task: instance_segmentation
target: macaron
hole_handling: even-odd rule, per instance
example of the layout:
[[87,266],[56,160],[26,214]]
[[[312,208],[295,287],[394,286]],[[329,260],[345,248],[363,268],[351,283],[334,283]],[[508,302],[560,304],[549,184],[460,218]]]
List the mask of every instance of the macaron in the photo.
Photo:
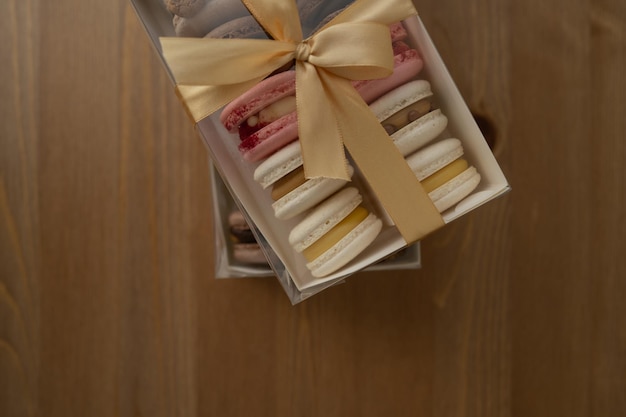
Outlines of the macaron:
[[203,6],[192,15],[186,16],[175,14],[173,18],[174,29],[177,36],[184,37],[203,37],[214,29],[223,24],[239,17],[248,16],[249,12],[241,1],[221,0],[205,0]]
[[433,140],[443,132],[447,126],[448,119],[433,103],[433,95],[429,81],[423,80],[412,80],[390,91],[370,104],[370,108],[387,131],[402,154],[405,156],[420,148]]
[[204,36],[208,38],[214,38],[229,39],[233,38],[246,39],[267,39],[268,37],[264,29],[259,24],[253,16],[244,16],[236,18],[225,23],[212,30]]
[[[225,107],[220,116],[220,120],[226,129],[232,133],[238,132],[240,139],[239,150],[245,160],[252,162],[260,161],[298,137],[295,91],[295,71],[289,70],[268,77],[234,100]],[[416,76],[424,65],[417,51],[401,41],[393,42],[394,50],[394,71],[391,76],[381,79],[353,82],[355,88],[367,103],[390,90],[405,83]],[[398,34],[403,32],[397,28],[389,32]]]
[[434,143],[414,153],[406,158],[407,163],[418,178],[439,212],[444,212],[461,201],[477,188],[481,178],[475,167],[469,165],[468,161],[463,158],[464,151],[460,140],[453,138],[449,138]]
[[290,232],[289,241],[295,250],[303,255],[307,261],[306,265],[314,277],[320,278],[329,275],[344,266],[367,248],[379,234],[382,228],[382,221],[374,214],[368,211],[362,204],[362,197],[355,187],[347,187],[336,193],[318,205],[299,223]]
[[[254,178],[264,189],[271,188],[271,195],[274,202],[272,206],[275,216],[280,219],[289,219],[301,214],[313,207],[343,187],[348,182],[340,179],[324,178],[305,179],[302,163],[301,150],[299,141],[294,141],[273,154],[259,165],[254,172]],[[348,166],[350,177],[354,171],[352,166]]]
[[227,105],[220,114],[220,120],[226,129],[232,133],[239,132],[240,142],[239,149],[244,159],[251,162],[259,161],[297,138],[298,134],[295,93],[295,71],[284,71],[265,79]]
[[234,261],[244,264],[266,264],[267,261],[248,224],[243,215],[236,207],[228,216],[229,233],[232,246],[232,257]]
[[183,17],[192,17],[197,13],[203,8],[207,1],[208,0],[163,0],[163,2],[170,13]]
[[389,76],[384,78],[371,80],[359,80],[352,83],[367,104],[372,102],[389,91],[397,87],[402,85],[417,76],[423,67],[423,61],[418,51],[401,40],[392,42],[394,57],[394,64],[393,73]]

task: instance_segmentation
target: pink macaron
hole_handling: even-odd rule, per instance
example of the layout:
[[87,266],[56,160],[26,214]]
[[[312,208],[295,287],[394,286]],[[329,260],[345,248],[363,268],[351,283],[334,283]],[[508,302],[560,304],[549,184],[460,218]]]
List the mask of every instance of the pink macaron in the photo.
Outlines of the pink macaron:
[[297,138],[298,132],[295,97],[295,71],[289,70],[267,78],[227,105],[220,115],[220,120],[226,129],[232,133],[239,132],[240,140],[239,149],[245,160],[253,162],[264,158]]
[[[295,97],[295,71],[289,70],[268,77],[226,106],[220,116],[220,121],[230,133],[239,133],[240,140],[239,149],[244,159],[250,162],[260,161],[297,138],[298,130]],[[382,79],[352,82],[354,86],[366,102],[370,103],[388,91],[403,84],[417,75],[423,66],[423,62],[418,52],[402,41],[406,36],[406,32],[400,23],[390,26],[390,37],[393,42],[394,60],[394,71],[392,75]]]
[[409,81],[417,76],[423,67],[423,61],[418,51],[412,48],[403,41],[397,41],[393,43],[394,59],[394,71],[389,77],[372,80],[356,81],[352,83],[359,93],[368,104],[372,102],[387,92]]

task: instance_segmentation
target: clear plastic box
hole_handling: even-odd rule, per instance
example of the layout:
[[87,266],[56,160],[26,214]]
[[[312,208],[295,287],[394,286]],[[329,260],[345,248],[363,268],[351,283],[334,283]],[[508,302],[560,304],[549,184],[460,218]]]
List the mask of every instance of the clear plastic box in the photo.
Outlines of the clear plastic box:
[[[240,205],[268,259],[269,264],[293,303],[298,302],[326,288],[344,280],[350,275],[376,264],[406,248],[407,244],[367,184],[357,166],[351,185],[357,186],[372,210],[385,220],[382,231],[370,246],[352,261],[332,274],[319,278],[314,277],[308,269],[302,256],[293,250],[288,241],[288,233],[298,222],[300,218],[285,221],[275,218],[269,195],[253,179],[254,164],[244,162],[237,148],[237,141],[219,122],[219,111],[201,120],[196,124],[197,132],[204,142],[220,176],[225,179],[224,186],[236,199]],[[466,159],[477,169],[481,176],[480,185],[472,194],[450,209],[442,213],[443,224],[449,223],[508,191],[509,185],[470,112],[454,83],[421,20],[416,15],[402,21],[408,33],[407,43],[418,51],[424,61],[424,67],[418,77],[429,81],[438,107],[448,117],[448,126],[439,138],[454,137],[460,139],[463,145]],[[162,0],[130,0],[173,82],[174,78],[162,54],[160,37],[173,37],[172,15],[166,9]],[[220,256],[220,265],[226,265],[223,260]],[[244,275],[250,271],[239,271]]]

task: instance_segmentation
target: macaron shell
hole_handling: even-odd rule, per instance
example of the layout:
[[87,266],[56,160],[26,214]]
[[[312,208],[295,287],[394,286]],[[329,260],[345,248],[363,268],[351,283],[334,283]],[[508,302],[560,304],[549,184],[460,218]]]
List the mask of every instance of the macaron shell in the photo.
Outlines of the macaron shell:
[[164,0],[164,4],[170,13],[183,17],[191,17],[201,10],[205,5],[208,0]]
[[470,167],[451,180],[429,193],[429,196],[440,213],[445,211],[458,203],[470,194],[478,185],[481,179],[480,175],[474,167]]
[[373,242],[380,232],[382,228],[382,221],[376,217],[373,213],[369,213],[368,217],[336,244],[313,261],[307,264],[307,268],[311,270],[313,277],[320,278],[329,275],[350,262]]
[[295,71],[285,71],[265,79],[234,100],[225,107],[220,115],[220,121],[229,132],[233,133],[237,131],[238,126],[242,123],[249,117],[257,113],[264,108],[284,97],[295,94]]
[[370,109],[376,116],[381,123],[396,113],[408,106],[433,95],[429,81],[423,80],[413,80],[385,94],[370,104]]
[[239,209],[233,209],[228,216],[228,222],[229,226],[234,227],[243,227],[248,226],[248,224],[243,215]]
[[403,40],[408,36],[406,30],[404,26],[401,22],[397,22],[390,25],[390,34],[392,42]]
[[394,56],[394,69],[392,75],[384,78],[364,81],[359,81],[353,82],[354,86],[364,100],[368,104],[372,102],[387,92],[407,82],[417,76],[423,67],[423,61],[418,52],[414,49],[410,49]]
[[267,36],[264,30],[252,16],[245,16],[234,19],[223,24],[214,29],[204,36],[208,38],[217,38],[230,39],[234,38],[239,39],[267,39]]
[[221,0],[210,0],[198,11],[190,17],[183,17],[175,15],[173,19],[174,28],[177,36],[184,37],[203,37],[212,30],[228,21],[232,20],[238,17],[250,15],[243,3],[239,1]]
[[416,176],[420,181],[462,156],[464,152],[460,140],[453,138],[449,138],[435,143],[410,155],[406,159],[407,163]]
[[[313,207],[343,187],[348,181],[332,178],[315,178],[306,181],[305,183],[293,190],[272,204],[275,215],[278,219],[289,219],[303,213],[307,210]],[[348,165],[350,177],[353,173],[353,168]]]
[[438,109],[436,109],[423,116],[406,126],[391,135],[395,145],[399,149],[404,157],[410,154],[433,140],[443,132],[447,126],[448,120],[446,116]]
[[292,230],[289,235],[289,242],[297,252],[301,252],[315,242],[350,214],[362,201],[362,197],[357,189],[353,187],[347,187],[338,192],[322,202],[313,210],[297,225]]
[[296,140],[280,149],[265,160],[255,169],[253,177],[255,181],[261,185],[264,189],[270,186],[283,177],[303,164],[301,150],[300,142]]
[[297,116],[296,112],[292,112],[266,126],[248,137],[240,143],[239,149],[244,159],[250,162],[256,162],[262,160],[291,142],[298,137],[298,131]]
[[318,0],[297,0],[297,4],[303,28],[303,34],[305,37],[309,36],[313,28],[319,27],[320,23],[324,21],[328,15],[332,15],[344,8],[349,4],[353,2],[353,0],[340,0],[336,1]]

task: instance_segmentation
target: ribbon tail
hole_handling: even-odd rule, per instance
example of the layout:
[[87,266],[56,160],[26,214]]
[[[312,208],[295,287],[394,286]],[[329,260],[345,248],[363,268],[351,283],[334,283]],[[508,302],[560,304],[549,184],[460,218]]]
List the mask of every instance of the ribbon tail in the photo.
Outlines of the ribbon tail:
[[248,90],[260,81],[263,78],[258,78],[240,84],[219,86],[197,85],[177,85],[177,94],[181,100],[190,118],[196,123],[213,113],[228,103]]
[[[378,120],[351,84],[334,82],[330,92],[334,105],[333,112],[343,134],[345,147],[407,243],[413,243],[444,225],[443,219],[401,154]],[[322,76],[328,75],[322,72]]]
[[316,69],[313,65],[298,61],[296,72],[296,95],[298,114],[298,127],[306,179],[321,177],[343,179],[349,181],[350,177],[348,171],[341,131],[334,110],[334,106],[328,101],[325,93],[328,89],[322,82],[318,74],[324,70]]

